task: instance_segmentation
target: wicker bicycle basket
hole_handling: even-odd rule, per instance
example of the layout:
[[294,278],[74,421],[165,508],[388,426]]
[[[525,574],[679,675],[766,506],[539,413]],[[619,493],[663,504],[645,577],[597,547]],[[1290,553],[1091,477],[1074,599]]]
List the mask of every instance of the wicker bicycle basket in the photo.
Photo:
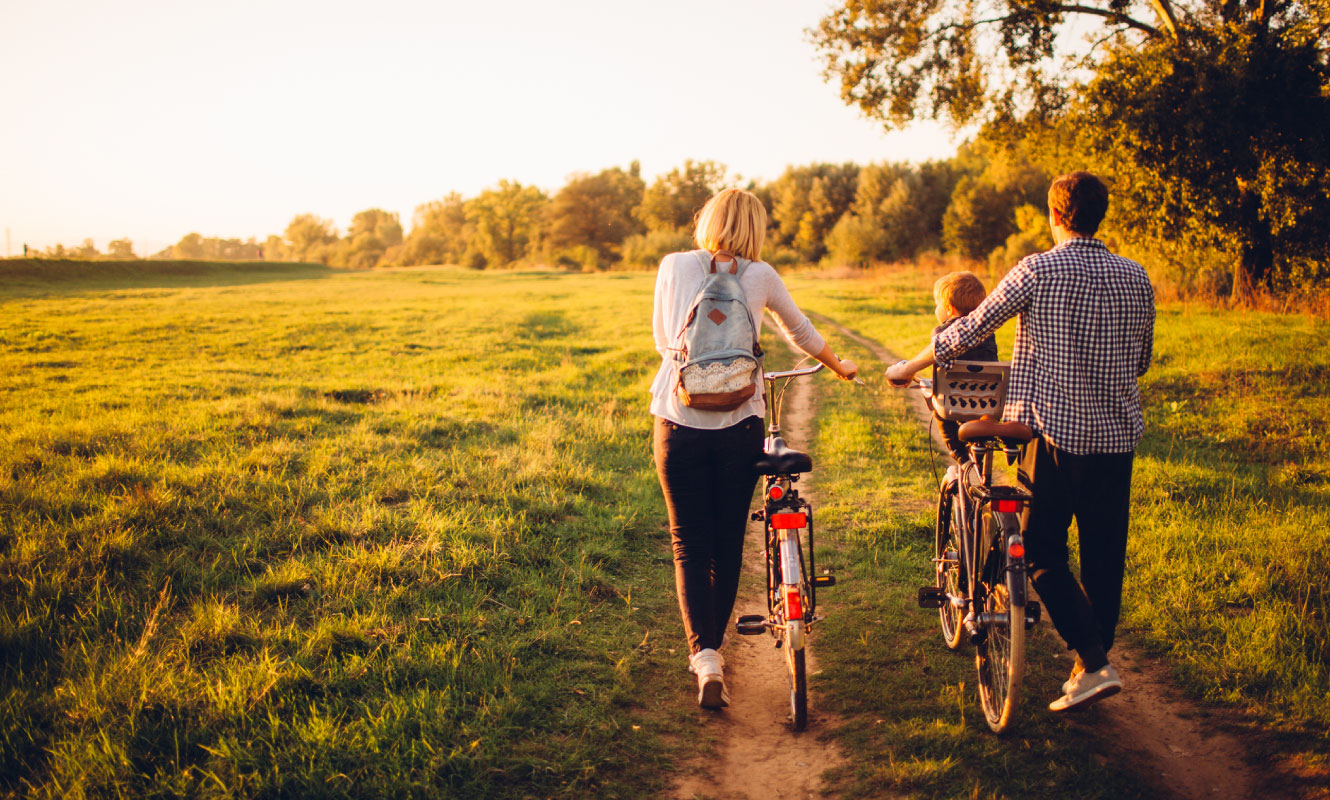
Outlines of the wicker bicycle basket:
[[1000,420],[1003,414],[1010,375],[1010,362],[955,361],[949,369],[935,368],[931,400],[935,412],[943,419],[959,422],[964,422],[987,417]]

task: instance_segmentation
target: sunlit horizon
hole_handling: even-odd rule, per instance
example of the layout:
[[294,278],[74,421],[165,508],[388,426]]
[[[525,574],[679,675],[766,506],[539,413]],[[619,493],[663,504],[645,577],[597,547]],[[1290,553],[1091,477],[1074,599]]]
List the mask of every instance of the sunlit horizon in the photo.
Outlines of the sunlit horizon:
[[470,197],[506,178],[556,192],[571,175],[639,162],[647,181],[692,159],[718,161],[742,180],[770,181],[788,166],[822,162],[920,161],[953,155],[958,138],[932,123],[890,134],[841,102],[805,34],[832,4],[741,0],[714,7],[696,0],[668,5],[585,2],[557,7],[525,0],[496,9],[450,3],[388,2],[369,11],[349,3],[255,2],[193,8],[159,0],[134,0],[114,7],[79,1],[12,6],[0,70],[12,121],[0,130],[0,231],[7,256],[91,238],[100,250],[112,239],[129,238],[139,256],[155,253],[190,233],[243,240],[281,233],[294,215],[311,212],[345,230],[355,212],[375,207],[398,213],[408,229],[415,207],[455,191]]

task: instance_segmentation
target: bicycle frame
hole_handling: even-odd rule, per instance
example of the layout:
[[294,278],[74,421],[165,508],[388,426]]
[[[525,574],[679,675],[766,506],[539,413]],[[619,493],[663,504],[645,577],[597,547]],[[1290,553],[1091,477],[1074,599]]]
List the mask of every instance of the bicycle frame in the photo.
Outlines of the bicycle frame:
[[[737,620],[737,632],[747,635],[769,632],[774,638],[776,646],[783,649],[790,681],[791,720],[794,730],[803,730],[807,721],[807,691],[805,649],[807,628],[816,620],[816,585],[835,585],[832,576],[815,577],[813,508],[793,487],[803,473],[811,470],[811,460],[807,455],[786,448],[780,434],[780,413],[783,394],[775,391],[775,381],[813,374],[823,368],[820,363],[816,367],[765,374],[767,407],[767,438],[764,448],[766,462],[759,467],[763,474],[763,508],[752,515],[752,519],[763,521],[766,564],[767,616],[747,615]],[[806,563],[799,533],[807,529],[809,549]]]
[[[813,507],[800,497],[792,485],[799,481],[799,472],[764,476],[764,511],[765,554],[768,564],[778,563],[773,559],[773,551],[778,555],[783,586],[788,590],[799,586],[804,576],[816,575]],[[780,422],[781,400],[774,388],[777,381],[816,373],[824,367],[821,363],[813,367],[764,374],[766,387],[767,449],[781,432]],[[806,624],[814,619],[816,604],[815,580],[808,580],[807,585],[807,601],[799,597],[802,614],[797,615]],[[777,603],[786,601],[776,596],[780,591],[769,574],[768,579],[768,614],[775,614]],[[804,527],[808,533],[808,564],[805,570],[803,550],[798,540],[798,531]],[[793,515],[789,522],[803,522],[787,528],[778,524],[785,514]],[[772,487],[779,488],[778,497],[772,497]],[[802,646],[802,629],[798,633],[798,647]]]
[[[1007,559],[1002,569],[1018,578],[1010,582],[1015,589],[1010,599],[1012,607],[1026,606],[1026,589],[1023,538],[1016,512],[1032,502],[1033,496],[1018,487],[993,485],[993,456],[998,449],[983,441],[971,445],[972,460],[964,465],[958,477],[957,497],[966,499],[956,504],[960,509],[966,573],[968,612],[966,626],[973,639],[977,634],[976,626],[983,623],[1010,624],[1010,620],[982,619],[974,615],[973,609],[981,606],[987,589],[985,577],[991,582],[1002,576],[984,575],[981,565],[986,564],[988,552],[999,547],[1007,553],[1020,555]],[[982,522],[989,509],[998,524],[986,539],[982,530]],[[1003,450],[1009,464],[1014,462],[1017,452],[1014,446]]]
[[[944,641],[949,649],[958,649],[965,637],[976,647],[979,701],[990,729],[1000,734],[1009,730],[1017,713],[1024,671],[1026,631],[1039,620],[1039,603],[1029,601],[1023,538],[1018,514],[1034,500],[1031,494],[1016,486],[994,485],[994,456],[1001,451],[1009,465],[1015,463],[1021,445],[1031,434],[1026,426],[991,423],[970,422],[969,437],[980,437],[969,442],[969,460],[948,470],[946,482],[940,487],[934,536],[934,585],[919,588],[919,606],[938,609]],[[919,380],[926,398],[932,400],[932,381]]]

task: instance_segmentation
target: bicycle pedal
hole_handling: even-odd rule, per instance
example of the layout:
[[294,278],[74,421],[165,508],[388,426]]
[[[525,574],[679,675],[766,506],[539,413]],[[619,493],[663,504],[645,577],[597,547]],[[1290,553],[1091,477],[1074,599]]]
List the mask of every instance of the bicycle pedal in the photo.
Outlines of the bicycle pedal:
[[832,575],[823,575],[814,577],[814,586],[822,588],[823,587],[831,587],[836,585],[836,578]]
[[1041,620],[1042,609],[1040,603],[1036,601],[1027,601],[1025,605],[1025,610],[1026,626],[1027,630],[1034,627]]
[[938,609],[946,606],[946,596],[944,591],[938,587],[930,586],[927,586],[918,588],[918,603],[919,607],[929,609]]
[[767,632],[767,622],[766,618],[760,615],[743,615],[736,623],[736,629],[738,634],[743,635],[755,635],[762,634]]

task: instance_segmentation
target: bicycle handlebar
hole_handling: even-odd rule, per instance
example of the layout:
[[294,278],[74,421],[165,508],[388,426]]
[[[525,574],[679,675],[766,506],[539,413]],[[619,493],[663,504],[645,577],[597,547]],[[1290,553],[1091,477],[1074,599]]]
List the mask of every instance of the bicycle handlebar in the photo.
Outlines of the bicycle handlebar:
[[813,367],[776,372],[768,372],[764,373],[764,380],[768,381],[801,376],[814,374],[824,368],[823,363],[818,363]]

